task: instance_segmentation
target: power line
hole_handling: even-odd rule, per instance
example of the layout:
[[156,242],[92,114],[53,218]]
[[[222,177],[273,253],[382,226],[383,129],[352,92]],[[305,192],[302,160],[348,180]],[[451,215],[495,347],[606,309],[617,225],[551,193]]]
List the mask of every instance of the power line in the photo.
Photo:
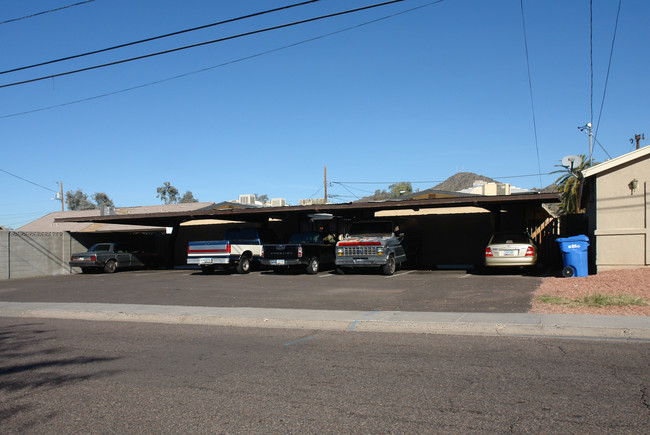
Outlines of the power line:
[[0,25],[12,22],[14,22],[30,18],[49,13],[54,12],[73,7],[81,5],[95,1],[96,0],[87,0],[65,6],[32,14],[30,15],[3,21],[0,22]]
[[[394,184],[399,183],[404,181],[402,180],[400,181],[351,181],[347,182],[335,181],[331,181],[332,184]],[[408,183],[415,184],[421,184],[440,183],[446,180],[430,180],[428,181],[411,181]]]
[[[373,194],[374,192],[361,189],[355,187],[349,186],[349,188],[356,190],[360,192],[366,193]],[[330,185],[334,185],[334,184],[343,186],[346,183],[338,182],[331,182]]]
[[[531,106],[533,126],[537,160],[538,170],[541,173],[541,169],[538,140],[536,125],[536,121],[534,105],[531,74],[530,67],[529,54],[527,40],[526,27],[524,15],[523,0],[520,0],[522,23],[524,40],[526,60],[528,75],[529,89],[531,102]],[[543,187],[542,184],[541,174],[540,173],[539,180],[540,184],[540,188]]]
[[355,197],[355,198],[360,199],[360,197],[353,192],[344,185],[339,183],[339,185],[349,192],[349,193]]
[[[593,0],[590,0],[589,5],[590,34],[589,36],[590,58],[590,129],[593,129],[593,90],[594,86],[593,75]],[[592,145],[590,142],[589,157],[589,166],[592,162],[592,156],[593,152]]]
[[171,53],[184,50],[217,43],[280,29],[334,17],[348,14],[397,3],[402,2],[407,0],[390,0],[390,1],[338,12],[311,18],[252,31],[217,39],[175,48],[134,57],[111,62],[78,69],[69,71],[11,83],[0,85],[0,88],[4,88],[69,75],[92,70],[125,63]]
[[43,62],[31,65],[15,68],[4,71],[0,71],[0,75],[19,71],[69,60],[118,49],[143,43],[178,35],[238,21],[270,13],[288,9],[316,2],[321,0],[311,0],[286,6],[246,15],[217,22],[161,35],[140,40],[113,46],[106,48],[83,53]]
[[611,66],[613,55],[614,47],[619,19],[622,0],[619,0],[612,41],[611,45],[607,71],[606,76],[601,104],[598,117],[598,120],[596,124],[596,129],[594,135],[594,140],[598,143],[608,156],[611,160],[611,157],[602,145],[596,140],[599,128],[604,105],[607,87]]
[[[607,151],[604,147],[597,139],[594,134],[592,137],[592,140],[597,143],[609,158],[610,159],[612,159],[612,157]],[[587,134],[589,134],[588,130],[584,132]]]
[[82,99],[45,107],[6,115],[0,116],[1,119],[24,115],[58,108],[102,98],[143,88],[182,78],[244,61],[311,42],[372,24],[436,4],[441,3],[446,0],[436,0],[426,4],[388,15],[352,26],[331,32],[293,43],[223,63],[159,80],[140,85],[98,95]]
[[494,177],[490,177],[488,178],[499,179],[522,178],[526,178],[535,177],[543,175],[551,175],[552,173],[553,172],[549,172],[543,173],[539,172],[535,174],[518,175],[504,176]]
[[52,189],[46,187],[34,182],[14,174],[2,169],[0,169],[0,171],[5,173],[16,178],[42,188],[49,191],[56,193],[58,193],[58,192]]
[[323,190],[324,187],[322,186],[318,188],[313,194],[308,197],[308,198],[312,198],[316,197],[317,194],[322,190]]

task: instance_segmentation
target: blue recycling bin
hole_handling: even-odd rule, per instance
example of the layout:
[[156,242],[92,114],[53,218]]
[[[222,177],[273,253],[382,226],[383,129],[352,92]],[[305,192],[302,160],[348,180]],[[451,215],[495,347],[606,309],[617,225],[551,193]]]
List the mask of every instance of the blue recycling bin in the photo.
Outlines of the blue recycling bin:
[[578,235],[565,238],[559,238],[555,240],[559,243],[560,249],[562,253],[564,267],[561,274],[565,277],[581,277],[588,276],[588,256],[589,238],[585,235]]

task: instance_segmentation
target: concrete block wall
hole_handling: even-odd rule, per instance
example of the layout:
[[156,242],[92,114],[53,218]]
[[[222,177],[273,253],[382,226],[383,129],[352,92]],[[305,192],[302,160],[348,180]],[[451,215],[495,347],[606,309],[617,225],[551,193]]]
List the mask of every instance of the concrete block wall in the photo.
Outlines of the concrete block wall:
[[0,279],[8,279],[9,263],[9,254],[8,256],[9,248],[9,237],[10,231],[0,230]]
[[34,232],[0,231],[0,279],[10,279],[69,274],[71,270],[68,263],[71,252],[84,251],[84,247],[66,232]]

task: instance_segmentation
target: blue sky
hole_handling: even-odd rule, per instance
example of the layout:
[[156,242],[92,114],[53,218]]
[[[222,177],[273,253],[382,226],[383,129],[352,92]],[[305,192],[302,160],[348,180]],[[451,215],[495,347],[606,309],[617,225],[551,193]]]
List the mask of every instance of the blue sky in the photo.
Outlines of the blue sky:
[[[588,136],[576,128],[590,121],[589,0],[523,0],[537,132],[535,142],[520,0],[446,0],[436,4],[425,0],[410,1],[105,68],[0,89],[0,184],[0,225],[16,228],[61,207],[52,198],[60,180],[65,191],[106,192],[118,207],[159,204],[155,189],[167,180],[182,192],[189,190],[201,201],[226,201],[247,193],[264,193],[296,205],[301,198],[322,196],[324,165],[337,203],[351,201],[399,181],[412,181],[414,188],[426,189],[460,171],[474,172],[527,188],[546,186],[558,177],[551,173],[564,155],[588,153]],[[0,70],[7,70],[232,18],[293,3],[289,1],[127,0],[99,0],[0,25]],[[621,7],[610,72],[597,139],[612,158],[634,149],[629,141],[636,133],[650,134],[650,55],[650,1],[624,0]],[[309,5],[149,43],[61,63],[0,75],[0,85],[40,77],[377,3],[373,1],[322,0]],[[601,106],[619,0],[593,1],[593,109],[596,124]],[[26,2],[2,2],[0,22],[76,3],[71,0],[37,0]],[[63,105],[189,73],[184,77],[75,104]],[[609,157],[598,144],[594,145],[594,159],[601,162]],[[363,23],[421,6],[425,7],[359,27]],[[293,46],[238,62],[230,62],[289,46]],[[296,44],[348,28],[340,33]]]

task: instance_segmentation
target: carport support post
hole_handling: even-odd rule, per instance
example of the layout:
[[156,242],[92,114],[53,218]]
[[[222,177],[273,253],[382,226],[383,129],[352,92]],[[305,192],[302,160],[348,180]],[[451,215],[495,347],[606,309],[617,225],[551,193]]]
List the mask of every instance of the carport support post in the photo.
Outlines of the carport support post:
[[166,268],[169,269],[173,269],[176,263],[175,260],[175,247],[178,236],[179,229],[181,224],[176,224],[172,227],[172,231],[169,235],[167,243]]
[[493,217],[494,227],[494,228],[493,232],[497,232],[501,231],[501,208],[502,207],[498,206],[496,207],[492,207],[488,209],[491,213]]

